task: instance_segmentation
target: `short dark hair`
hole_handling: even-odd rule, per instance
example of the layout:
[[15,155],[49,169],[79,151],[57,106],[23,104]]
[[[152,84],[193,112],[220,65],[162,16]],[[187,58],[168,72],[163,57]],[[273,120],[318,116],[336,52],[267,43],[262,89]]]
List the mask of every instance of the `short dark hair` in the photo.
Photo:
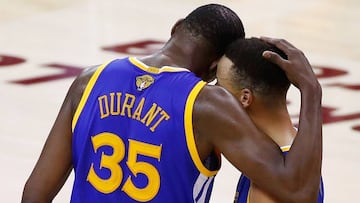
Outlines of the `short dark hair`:
[[186,29],[194,36],[201,36],[205,38],[209,43],[213,45],[217,54],[222,55],[229,44],[233,41],[239,38],[244,38],[245,36],[244,28],[242,22],[236,13],[229,8],[225,6],[217,4],[208,4],[199,7],[194,10],[184,19],[183,24]]
[[290,83],[284,71],[275,64],[263,58],[262,53],[266,50],[272,51],[277,53],[284,58],[287,59],[287,55],[276,47],[257,38],[248,38],[246,39],[240,39],[235,41],[230,45],[228,47],[225,52],[225,56],[229,58],[233,63],[233,68],[235,69],[233,78],[235,83],[241,88],[248,88],[264,97],[269,97],[282,95],[286,95],[288,89],[290,85]]

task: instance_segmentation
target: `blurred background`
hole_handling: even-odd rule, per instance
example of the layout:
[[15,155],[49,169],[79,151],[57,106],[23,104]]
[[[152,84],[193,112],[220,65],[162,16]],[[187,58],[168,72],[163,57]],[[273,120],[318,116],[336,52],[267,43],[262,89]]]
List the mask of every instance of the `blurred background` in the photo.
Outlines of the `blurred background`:
[[[85,67],[102,63],[111,59],[132,55],[139,56],[150,53],[157,49],[169,38],[172,25],[180,18],[184,17],[198,6],[209,3],[220,3],[232,8],[242,19],[247,37],[269,36],[287,39],[304,52],[313,66],[323,88],[323,114],[324,119],[323,132],[324,142],[323,165],[323,174],[325,186],[325,203],[356,202],[360,185],[360,89],[360,1],[356,0],[271,0],[230,0],[216,1],[194,0],[171,1],[159,0],[104,1],[90,0],[0,0],[0,144],[0,178],[1,202],[20,202],[23,187],[34,166],[68,89],[75,77]],[[211,202],[232,202],[238,177],[240,173],[223,158],[223,165],[216,179]],[[291,88],[288,97],[291,114],[296,124],[300,105],[299,93],[295,88]],[[73,178],[72,174],[54,202],[69,202]]]

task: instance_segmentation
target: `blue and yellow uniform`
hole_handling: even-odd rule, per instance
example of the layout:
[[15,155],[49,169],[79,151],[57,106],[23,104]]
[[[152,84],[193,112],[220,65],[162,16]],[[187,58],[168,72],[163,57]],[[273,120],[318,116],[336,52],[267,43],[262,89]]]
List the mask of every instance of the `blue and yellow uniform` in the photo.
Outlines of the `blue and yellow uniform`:
[[[249,194],[251,183],[250,179],[249,179],[244,175],[242,174],[239,179],[237,187],[235,196],[234,203],[250,203]],[[324,189],[322,177],[320,183],[320,188],[318,198],[318,203],[323,203],[324,199]],[[280,148],[282,151],[285,156],[290,149],[290,146],[285,146]]]
[[72,203],[83,202],[128,202],[208,202],[217,170],[208,170],[200,160],[195,144],[192,125],[192,111],[195,98],[206,83],[202,81],[191,72],[186,69],[166,66],[159,68],[147,66],[135,58],[131,57],[112,61],[99,67],[93,75],[86,87],[73,119],[73,159],[75,178],[71,199]]

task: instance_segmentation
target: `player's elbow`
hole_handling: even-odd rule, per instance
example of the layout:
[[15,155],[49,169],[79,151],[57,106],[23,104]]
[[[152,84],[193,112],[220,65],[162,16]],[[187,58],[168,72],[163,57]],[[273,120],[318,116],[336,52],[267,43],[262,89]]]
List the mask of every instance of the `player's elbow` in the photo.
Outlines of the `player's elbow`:
[[38,198],[34,197],[36,196],[30,195],[27,193],[23,193],[22,200],[21,198],[21,203],[40,203],[44,202],[42,201]]
[[318,198],[320,187],[321,173],[319,172],[315,173],[315,171],[311,177],[308,172],[306,176],[302,173],[287,173],[284,175],[279,177],[280,179],[282,190],[284,193],[285,198],[288,200],[283,202],[305,203],[316,203]]
[[292,197],[289,203],[316,203],[317,201],[317,197],[318,193],[316,192],[309,191],[305,190],[299,190],[291,195]]
[[24,188],[22,196],[21,203],[43,203],[50,202],[52,201],[47,201],[42,195],[41,197],[41,193],[35,189],[30,185],[27,183],[26,183]]
[[296,203],[316,203],[317,201],[319,188],[315,187],[311,187],[302,185],[297,185],[295,186],[288,186],[288,187],[285,193],[287,193],[283,196],[286,197],[286,201],[283,202]]

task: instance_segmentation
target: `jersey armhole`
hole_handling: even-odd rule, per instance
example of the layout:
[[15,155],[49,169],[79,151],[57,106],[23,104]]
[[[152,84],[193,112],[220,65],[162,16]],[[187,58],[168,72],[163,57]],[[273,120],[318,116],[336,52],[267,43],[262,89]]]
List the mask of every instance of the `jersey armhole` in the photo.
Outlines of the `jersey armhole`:
[[80,115],[93,88],[97,80],[101,73],[107,65],[113,61],[114,60],[111,60],[99,66],[92,76],[91,77],[87,85],[86,86],[80,101],[77,107],[73,117],[72,124],[72,132],[74,132],[74,130]]
[[199,171],[199,172],[208,177],[214,176],[217,174],[218,170],[211,171],[205,167],[200,158],[195,142],[193,128],[193,121],[192,117],[193,113],[193,108],[195,100],[200,91],[206,84],[207,83],[203,81],[199,81],[191,91],[187,99],[185,108],[184,117],[184,124],[186,139],[187,146],[191,157],[196,167]]

